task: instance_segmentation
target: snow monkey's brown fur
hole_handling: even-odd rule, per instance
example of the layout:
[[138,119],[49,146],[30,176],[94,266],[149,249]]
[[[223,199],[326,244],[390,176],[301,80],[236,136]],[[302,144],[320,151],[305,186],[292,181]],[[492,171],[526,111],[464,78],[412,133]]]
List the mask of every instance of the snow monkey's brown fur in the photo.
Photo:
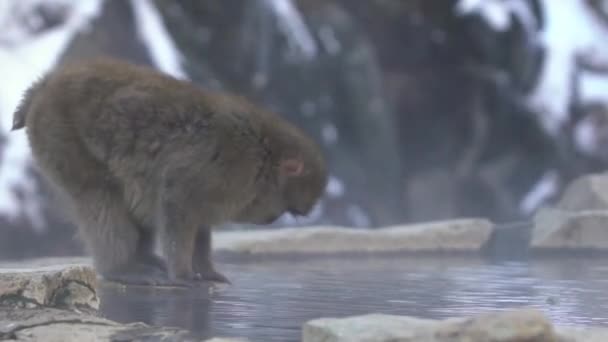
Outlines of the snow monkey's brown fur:
[[[175,79],[149,68],[105,58],[58,67],[31,86],[14,115],[13,129],[26,128],[35,161],[43,174],[67,199],[85,245],[94,258],[96,268],[106,279],[133,284],[191,284],[201,280],[228,281],[223,275],[216,271],[211,260],[211,227],[227,222],[267,224],[286,212],[298,215],[307,215],[324,191],[327,180],[325,161],[317,145],[297,128],[279,116],[237,97],[205,91],[187,82]],[[153,253],[157,234],[160,238],[164,260]]]

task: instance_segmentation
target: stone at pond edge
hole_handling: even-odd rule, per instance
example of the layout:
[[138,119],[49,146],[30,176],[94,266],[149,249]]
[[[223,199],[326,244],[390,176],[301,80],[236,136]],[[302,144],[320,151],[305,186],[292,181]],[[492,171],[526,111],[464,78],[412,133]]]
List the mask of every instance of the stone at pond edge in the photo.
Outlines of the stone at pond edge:
[[570,211],[593,210],[608,210],[608,173],[602,173],[600,174],[591,174],[576,179],[567,186],[560,200],[556,205],[557,209]]
[[[166,341],[204,341],[187,330],[170,327],[155,327],[140,323],[122,324],[96,316],[99,303],[97,295],[97,275],[86,258],[45,258],[16,262],[0,262],[0,340],[73,342],[80,341],[122,341],[143,340]],[[208,341],[219,342],[243,342],[243,339],[217,338]]]
[[608,210],[604,211],[583,211],[577,212],[565,211],[557,209],[543,208],[535,216],[531,239],[531,248],[538,250],[608,250]]
[[303,326],[302,333],[302,342],[341,342],[350,341],[355,342],[360,341],[373,342],[392,341],[396,340],[405,341],[430,341],[430,332],[438,325],[435,321],[410,317],[406,317],[381,314],[371,314],[367,315],[344,318],[322,318],[313,320],[308,322]]
[[559,341],[550,322],[538,311],[527,309],[484,314],[471,318],[456,318],[439,321],[419,319],[410,317],[376,314],[344,318],[324,318],[311,321],[304,325],[302,333],[303,342],[355,342],[360,341],[371,342],[408,341],[431,342],[453,342],[457,341],[480,342],[519,342],[524,341],[547,342],[555,342]]
[[435,338],[439,341],[462,341],[481,342],[485,341],[506,342],[534,341],[537,342],[553,342],[557,340],[552,324],[549,321],[540,311],[529,309],[521,309],[517,310],[489,313],[466,319],[453,319],[444,321],[436,331]]
[[96,293],[97,280],[95,272],[92,267],[85,265],[71,265],[33,266],[25,263],[20,265],[15,264],[11,267],[0,265],[0,306],[23,307],[33,307],[44,306],[70,309],[97,310],[99,306],[99,300]]
[[604,342],[608,341],[608,328],[586,327],[556,327],[557,334],[563,339],[559,342]]
[[[45,341],[49,342],[112,341],[207,341],[197,337],[186,330],[168,327],[153,327],[142,323],[122,324],[98,317],[69,311],[50,308],[27,309],[19,308],[0,308],[0,340],[8,339],[16,341]],[[241,339],[215,338],[208,341],[219,342],[241,342],[248,341]]]
[[389,227],[376,229],[358,229],[339,227],[323,227],[289,228],[273,230],[262,230],[219,232],[214,235],[214,250],[255,254],[270,253],[329,253],[352,252],[464,252],[480,251],[490,237],[494,226],[490,221],[483,219],[460,219]]

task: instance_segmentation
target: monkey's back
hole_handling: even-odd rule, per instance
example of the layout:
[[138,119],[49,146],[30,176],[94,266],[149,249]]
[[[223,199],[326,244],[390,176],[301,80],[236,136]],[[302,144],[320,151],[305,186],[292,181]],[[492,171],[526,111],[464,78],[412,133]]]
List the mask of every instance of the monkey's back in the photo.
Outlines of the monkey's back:
[[[224,177],[231,180],[223,186],[240,187],[244,190],[253,180],[254,169],[258,168],[263,152],[260,123],[256,119],[244,114],[249,111],[245,102],[217,95],[212,96],[185,82],[179,81],[148,69],[117,61],[104,59],[91,62],[64,66],[46,75],[27,96],[23,103],[29,103],[25,117],[27,132],[35,159],[44,173],[61,188],[72,187],[71,191],[85,191],[90,184],[98,185],[101,178],[110,186],[121,187],[129,206],[135,211],[144,214],[150,211],[159,190],[153,186],[161,181],[162,171],[168,165],[196,166],[197,172],[212,177]],[[212,163],[221,153],[224,163]],[[232,165],[229,170],[223,165]]]

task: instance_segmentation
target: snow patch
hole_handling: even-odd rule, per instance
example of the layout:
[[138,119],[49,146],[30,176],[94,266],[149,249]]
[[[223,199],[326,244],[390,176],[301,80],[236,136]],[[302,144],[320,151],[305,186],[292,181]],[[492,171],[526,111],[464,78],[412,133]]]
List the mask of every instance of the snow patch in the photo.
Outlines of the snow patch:
[[[538,119],[545,131],[556,138],[561,128],[570,116],[569,110],[574,80],[573,76],[577,66],[577,59],[584,56],[587,60],[591,60],[598,64],[608,64],[608,46],[604,41],[608,33],[608,29],[594,13],[592,9],[584,0],[565,0],[561,1],[545,0],[540,1],[545,23],[543,30],[536,34],[537,22],[528,1],[524,0],[459,0],[455,8],[456,13],[460,15],[479,14],[494,30],[502,32],[511,27],[511,16],[514,15],[523,25],[531,42],[537,42],[546,48],[546,58],[540,71],[540,77],[534,89],[528,96],[528,102],[538,115]],[[593,98],[602,97],[604,102],[608,95],[606,88],[608,77],[595,75],[591,73],[583,73],[580,77],[580,93],[583,101]]]
[[585,71],[580,73],[579,89],[580,95],[580,99],[583,103],[598,102],[608,104],[608,78],[606,75],[602,75],[595,73]]
[[301,54],[304,58],[309,60],[313,58],[318,54],[317,45],[313,36],[307,27],[301,14],[296,7],[292,0],[265,0],[265,4],[272,10],[278,21],[280,27],[288,38],[289,42],[294,44],[298,47]]
[[350,204],[346,210],[346,215],[348,219],[352,222],[353,227],[362,228],[369,227],[371,224],[371,220],[364,210],[358,205]]
[[326,192],[330,198],[338,198],[343,196],[345,192],[345,186],[343,182],[339,179],[334,176],[329,175],[331,176],[328,177],[328,182],[326,188]]
[[[0,34],[0,41],[12,41],[16,44],[0,45],[0,64],[2,68],[2,82],[0,82],[0,124],[6,139],[1,155],[0,168],[0,214],[10,220],[14,220],[23,215],[30,220],[35,229],[42,231],[44,224],[35,182],[27,173],[30,162],[30,152],[24,130],[9,132],[12,125],[12,116],[21,99],[24,92],[31,84],[54,66],[74,35],[88,27],[88,23],[100,13],[102,0],[59,1],[45,1],[45,5],[55,4],[68,6],[67,16],[64,22],[49,30],[25,40],[17,40],[10,36],[22,37],[29,31],[11,26],[19,24],[14,21],[0,22],[0,26],[10,28]],[[21,5],[28,6],[32,15],[37,15],[34,7],[42,1],[20,1]],[[4,20],[11,17],[10,13],[1,12],[0,20]],[[0,7],[0,11],[12,11],[13,7],[7,5]],[[17,188],[21,192],[19,197],[16,192]]]
[[131,0],[135,18],[138,35],[151,54],[154,64],[162,71],[174,77],[181,79],[189,79],[182,67],[182,57],[165,27],[161,16],[155,6],[148,0]]
[[557,193],[559,177],[555,170],[551,170],[546,172],[532,188],[532,190],[526,194],[520,206],[520,210],[526,214],[530,214],[535,210],[550,197]]
[[511,25],[510,11],[506,1],[490,0],[460,0],[456,5],[456,13],[462,15],[473,13],[479,13],[491,27],[497,31],[506,31]]
[[574,130],[574,142],[578,150],[586,155],[591,156],[596,153],[598,147],[596,142],[595,135],[595,128],[591,119],[592,118],[586,118],[579,122],[576,126]]
[[322,26],[319,30],[318,35],[326,51],[331,55],[335,55],[339,53],[341,49],[341,43],[337,38],[333,29],[329,26]]
[[[570,103],[573,78],[578,57],[589,54],[595,59],[608,60],[608,47],[605,43],[605,38],[608,34],[608,30],[592,12],[591,8],[584,1],[574,0],[555,1],[549,0],[542,1],[546,25],[541,34],[541,41],[547,49],[547,57],[541,71],[540,80],[529,98],[530,103],[540,115],[540,121],[548,132],[556,135],[563,124],[569,117],[568,107]],[[589,95],[583,91],[593,90],[596,85],[590,85],[586,79],[590,74],[582,74],[580,80],[585,87],[581,93],[582,99]],[[591,84],[598,84],[594,80]]]
[[100,0],[84,0],[75,6],[72,0],[25,0],[21,1],[0,1],[0,23],[2,27],[0,34],[0,44],[7,46],[14,46],[19,45],[26,40],[32,38],[45,28],[48,20],[52,21],[59,26],[64,25],[77,26],[81,26],[86,23],[91,16],[97,14],[100,8]]
[[477,14],[481,16],[491,28],[497,31],[503,32],[511,28],[512,22],[512,16],[515,16],[524,27],[527,32],[531,33],[537,25],[537,21],[531,9],[528,5],[528,1],[524,0],[460,0],[455,7],[455,11],[457,15],[463,15]]
[[324,141],[328,144],[332,144],[337,142],[338,138],[338,132],[336,126],[328,123],[322,126],[322,131],[321,133]]

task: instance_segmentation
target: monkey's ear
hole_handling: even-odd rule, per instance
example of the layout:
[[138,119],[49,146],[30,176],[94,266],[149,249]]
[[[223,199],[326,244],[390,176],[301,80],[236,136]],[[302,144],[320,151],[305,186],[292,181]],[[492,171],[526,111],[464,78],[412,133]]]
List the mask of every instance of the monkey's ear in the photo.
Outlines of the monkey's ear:
[[298,159],[293,158],[289,159],[286,159],[280,162],[280,172],[285,176],[289,177],[293,177],[300,176],[303,172],[304,166],[302,161]]

